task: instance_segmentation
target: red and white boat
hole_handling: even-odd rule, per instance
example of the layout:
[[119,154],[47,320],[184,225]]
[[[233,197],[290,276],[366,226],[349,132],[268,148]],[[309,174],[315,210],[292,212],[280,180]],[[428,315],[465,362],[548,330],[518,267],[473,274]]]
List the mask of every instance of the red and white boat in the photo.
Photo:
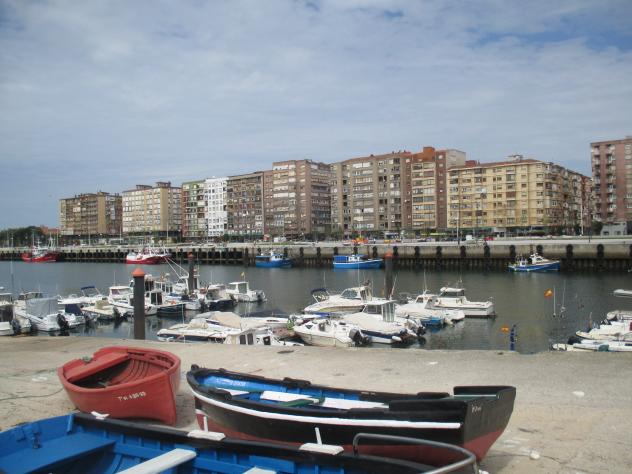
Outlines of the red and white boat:
[[176,421],[175,395],[178,391],[180,380],[180,359],[172,353],[153,349],[119,346],[117,347],[105,347],[94,353],[90,360],[76,359],[68,362],[58,369],[58,376],[70,399],[80,411],[89,413],[95,412],[117,418],[143,418],[159,420],[173,426]]
[[57,250],[52,247],[46,247],[34,246],[28,251],[23,253],[21,257],[24,262],[39,263],[52,262],[56,262],[58,259],[60,254]]
[[171,254],[165,250],[156,249],[150,246],[147,246],[138,251],[128,253],[126,257],[126,264],[158,264],[165,263]]

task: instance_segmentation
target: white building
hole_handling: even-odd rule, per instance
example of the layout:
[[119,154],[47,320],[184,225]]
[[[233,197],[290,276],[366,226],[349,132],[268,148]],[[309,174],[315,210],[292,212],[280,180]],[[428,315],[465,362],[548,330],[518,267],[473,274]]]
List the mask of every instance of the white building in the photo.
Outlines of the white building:
[[226,205],[226,199],[227,177],[216,178],[207,178],[204,183],[206,205],[206,216],[208,237],[220,237],[226,233],[227,216]]

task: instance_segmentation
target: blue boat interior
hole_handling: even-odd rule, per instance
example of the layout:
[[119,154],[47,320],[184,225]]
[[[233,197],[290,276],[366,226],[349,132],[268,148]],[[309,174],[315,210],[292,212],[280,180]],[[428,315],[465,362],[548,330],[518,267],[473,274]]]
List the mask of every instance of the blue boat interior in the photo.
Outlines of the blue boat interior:
[[159,457],[180,456],[180,464],[163,471],[173,473],[244,473],[253,468],[276,473],[339,473],[364,472],[335,464],[322,464],[310,457],[298,458],[263,455],[256,450],[232,449],[228,446],[213,447],[210,443],[191,440],[189,444],[179,443],[173,439],[187,438],[181,434],[160,438],[143,436],[131,431],[109,429],[94,421],[87,423],[71,414],[22,425],[0,433],[0,472],[15,473],[27,472],[70,473],[115,473]]

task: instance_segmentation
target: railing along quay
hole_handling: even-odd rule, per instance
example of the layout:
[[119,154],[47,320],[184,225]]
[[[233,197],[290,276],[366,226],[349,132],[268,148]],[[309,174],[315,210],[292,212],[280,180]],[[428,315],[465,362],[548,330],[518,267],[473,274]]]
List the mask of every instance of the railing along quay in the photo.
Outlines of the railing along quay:
[[[551,259],[560,259],[562,271],[627,271],[632,268],[632,243],[609,243],[605,241],[589,243],[555,243],[543,242],[535,244],[493,242],[493,244],[465,242],[458,245],[452,242],[439,242],[416,245],[412,244],[367,244],[353,246],[324,244],[296,245],[274,245],[263,243],[220,246],[199,245],[167,247],[175,261],[185,265],[191,252],[197,263],[215,265],[233,265],[254,266],[255,256],[273,250],[293,258],[296,267],[332,267],[333,256],[359,253],[374,258],[381,258],[389,251],[393,253],[395,265],[400,268],[441,270],[446,269],[465,269],[489,271],[505,271],[510,263],[514,262],[517,256],[537,253]],[[120,247],[68,247],[60,249],[60,261],[70,262],[123,263],[127,254],[133,247]],[[0,250],[0,260],[21,260],[21,254],[26,249],[4,248]]]

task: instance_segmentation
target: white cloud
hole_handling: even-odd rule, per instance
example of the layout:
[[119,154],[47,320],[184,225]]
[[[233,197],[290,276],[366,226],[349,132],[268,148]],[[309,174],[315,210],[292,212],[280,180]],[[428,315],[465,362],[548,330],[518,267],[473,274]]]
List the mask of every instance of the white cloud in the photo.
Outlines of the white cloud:
[[[57,198],[98,189],[119,192],[141,182],[186,180],[268,168],[274,160],[307,157],[328,162],[366,154],[431,145],[466,150],[471,158],[490,161],[514,152],[554,161],[588,173],[588,145],[591,140],[615,138],[632,133],[632,57],[630,50],[632,39],[621,18],[632,12],[627,2],[566,1],[551,6],[544,2],[356,1],[272,2],[0,2],[0,164],[6,172],[0,180],[0,199],[11,204],[11,212],[3,213],[0,227],[38,222],[57,224]],[[29,173],[43,176],[35,189],[28,189]]]

